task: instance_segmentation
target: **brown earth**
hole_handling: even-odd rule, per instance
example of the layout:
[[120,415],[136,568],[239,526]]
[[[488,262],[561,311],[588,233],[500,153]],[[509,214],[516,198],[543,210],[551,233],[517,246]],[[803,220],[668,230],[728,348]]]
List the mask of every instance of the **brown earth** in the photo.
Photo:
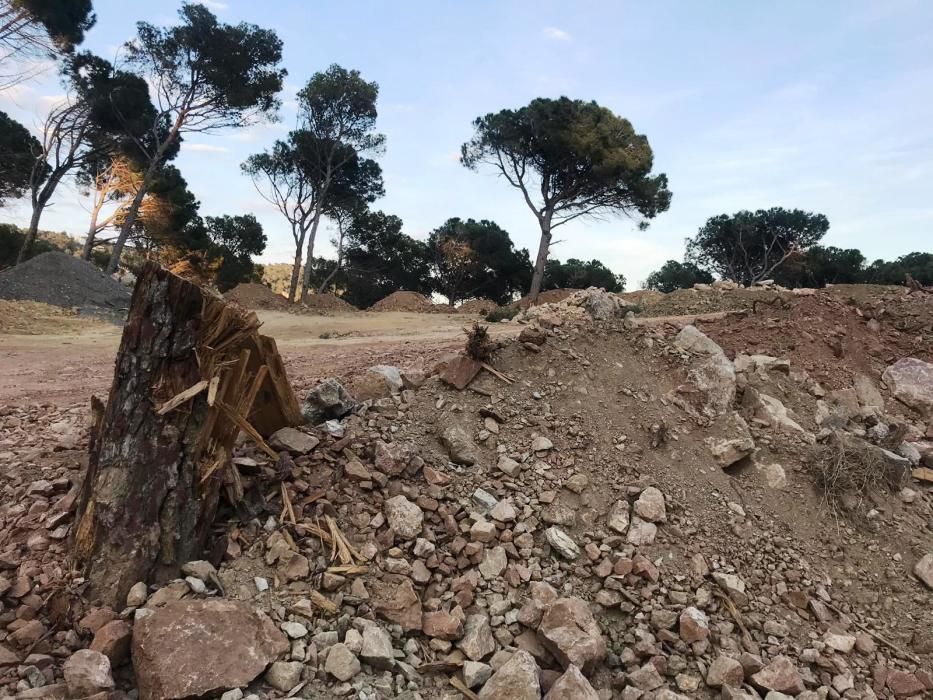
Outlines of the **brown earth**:
[[295,305],[283,296],[276,293],[264,285],[256,283],[241,283],[223,295],[226,299],[236,303],[245,308],[255,310],[290,311],[294,309]]
[[425,313],[433,311],[436,305],[429,299],[425,296],[416,292],[406,291],[397,291],[378,301],[371,306],[368,310],[384,312],[391,311]]

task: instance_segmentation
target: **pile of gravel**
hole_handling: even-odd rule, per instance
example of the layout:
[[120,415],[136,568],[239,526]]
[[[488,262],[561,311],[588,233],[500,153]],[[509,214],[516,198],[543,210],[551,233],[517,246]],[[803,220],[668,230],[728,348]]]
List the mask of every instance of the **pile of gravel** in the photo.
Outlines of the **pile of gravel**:
[[34,301],[56,306],[77,309],[79,314],[100,317],[119,322],[126,316],[131,296],[131,290],[94,267],[91,263],[62,252],[46,252],[0,273],[0,299]]

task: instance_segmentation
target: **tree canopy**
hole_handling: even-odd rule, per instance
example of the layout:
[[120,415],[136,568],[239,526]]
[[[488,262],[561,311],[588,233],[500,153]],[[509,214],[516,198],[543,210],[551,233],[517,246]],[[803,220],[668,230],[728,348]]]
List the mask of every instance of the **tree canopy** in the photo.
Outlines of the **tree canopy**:
[[766,210],[742,211],[732,215],[721,215],[710,218],[693,239],[687,239],[686,260],[723,277],[747,285],[768,278],[783,262],[796,253],[804,251],[819,242],[829,229],[829,221],[825,216],[796,209],[790,210],[777,207]]
[[0,110],[0,205],[4,204],[5,200],[21,198],[29,188],[30,178],[37,154],[41,151],[41,144],[25,127]]
[[913,252],[891,261],[877,260],[870,264],[863,273],[866,282],[877,284],[904,284],[908,274],[919,283],[926,286],[933,286],[933,253],[925,252]]
[[509,303],[516,294],[520,296],[530,282],[531,268],[527,249],[516,250],[508,233],[492,221],[451,218],[429,235],[428,246],[431,252],[435,290],[447,297],[451,305],[468,298],[485,297],[501,305]]
[[707,271],[700,268],[695,264],[691,262],[682,263],[675,260],[668,260],[660,269],[651,273],[645,282],[645,288],[667,293],[671,292],[677,289],[686,289],[691,288],[698,283],[708,284],[713,282],[713,276]]
[[216,285],[221,291],[225,291],[244,281],[252,280],[255,275],[255,266],[251,257],[262,254],[265,249],[267,240],[262,226],[252,214],[231,216],[227,215],[216,217],[205,217],[205,232],[211,243],[209,254],[212,258],[223,258],[216,274]]
[[474,120],[475,135],[461,147],[461,163],[472,170],[483,164],[495,167],[511,186],[520,191],[526,204],[538,220],[541,235],[530,291],[535,296],[542,287],[553,229],[581,217],[611,214],[638,217],[642,226],[669,207],[671,198],[665,174],[652,175],[653,153],[646,136],[636,133],[630,122],[596,103],[562,97],[558,99],[539,98],[516,110],[506,109]]
[[584,289],[590,287],[599,287],[611,292],[624,292],[626,281],[624,275],[612,273],[600,260],[591,260],[587,262],[578,259],[570,258],[564,264],[557,260],[549,260],[546,267],[543,289],[547,290],[564,288],[577,289]]

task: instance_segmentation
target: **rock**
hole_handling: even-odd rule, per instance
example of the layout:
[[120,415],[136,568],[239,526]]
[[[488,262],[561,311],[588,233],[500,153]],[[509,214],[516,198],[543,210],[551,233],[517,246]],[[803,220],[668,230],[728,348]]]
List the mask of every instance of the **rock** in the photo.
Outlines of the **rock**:
[[793,660],[785,656],[777,656],[760,671],[752,675],[751,680],[752,684],[763,690],[772,690],[796,696],[805,690],[803,681]]
[[501,455],[497,462],[497,468],[508,476],[513,477],[517,475],[520,471],[521,467],[520,463],[510,458],[505,455]]
[[[324,671],[340,681],[346,682],[350,680],[358,674],[361,670],[361,663],[345,644],[339,643],[332,646],[328,652],[324,667]],[[282,691],[287,689],[280,688]]]
[[579,598],[557,598],[545,611],[538,629],[542,642],[566,670],[572,663],[588,673],[606,656],[607,648],[600,629],[587,603]]
[[531,447],[532,451],[537,453],[542,452],[547,452],[553,448],[553,444],[551,440],[543,436],[538,436],[533,439]]
[[767,371],[776,371],[788,374],[790,370],[790,364],[789,360],[760,354],[752,355],[739,354],[735,356],[734,365],[736,372],[755,372],[764,380],[768,380]]
[[408,578],[388,574],[381,579],[371,582],[371,598],[374,611],[383,618],[400,625],[405,631],[411,631],[420,630],[422,626],[422,607],[420,598],[415,591],[412,583]]
[[281,557],[279,564],[278,570],[281,576],[288,582],[300,580],[307,578],[310,573],[310,564],[306,556],[296,552]]
[[551,687],[543,700],[599,700],[599,695],[575,665],[571,665],[564,673]]
[[730,409],[736,394],[736,383],[735,368],[725,355],[721,347],[692,325],[686,325],[674,339],[675,346],[693,355],[688,370],[688,376],[693,383],[704,395],[703,413],[711,417],[721,415]]
[[744,606],[748,601],[745,582],[738,576],[731,574],[717,572],[713,574],[713,580],[724,590],[725,590],[733,601],[740,606]]
[[640,495],[636,501],[633,508],[636,514],[641,518],[646,521],[654,523],[666,521],[666,509],[664,496],[660,490],[654,487],[647,487]]
[[537,628],[547,607],[558,598],[557,592],[547,582],[532,581],[529,585],[530,598],[526,600],[518,615],[518,622],[530,628]]
[[844,654],[850,654],[856,645],[856,636],[847,634],[834,632],[830,629],[824,636],[823,640],[827,647]]
[[429,637],[453,641],[462,637],[464,631],[462,618],[442,610],[432,611],[424,612],[423,617],[422,631]]
[[917,561],[914,567],[914,573],[928,588],[933,589],[933,553],[927,554]]
[[62,671],[69,696],[73,698],[82,698],[113,689],[115,685],[111,672],[110,660],[102,653],[88,649],[82,649],[77,651],[65,661]]
[[471,497],[472,502],[484,513],[488,512],[498,503],[498,499],[488,492],[481,488],[476,488]]
[[630,507],[628,502],[624,500],[618,500],[613,505],[609,512],[607,520],[607,524],[609,528],[620,534],[625,534],[628,528],[630,521]]
[[0,643],[0,668],[17,665],[20,663],[20,656]]
[[884,408],[884,398],[874,381],[869,377],[861,373],[857,373],[854,378],[854,386],[858,402],[863,407],[878,412],[883,412]]
[[145,582],[138,582],[132,586],[127,596],[126,603],[126,607],[138,607],[144,604],[148,597],[148,589]]
[[391,670],[395,665],[395,660],[391,636],[388,631],[375,624],[368,624],[363,628],[362,637],[362,646],[360,654],[361,659],[376,669],[385,670]]
[[777,463],[772,463],[767,465],[760,465],[756,467],[764,476],[769,488],[776,490],[783,490],[787,484],[787,478],[783,466]]
[[498,531],[495,524],[491,522],[483,520],[479,520],[470,527],[470,535],[472,540],[483,543],[487,543],[492,541],[496,538]]
[[557,551],[560,556],[569,560],[574,560],[579,557],[581,552],[579,547],[569,536],[556,526],[552,526],[545,530],[545,537],[550,546]]
[[910,673],[900,670],[888,670],[885,682],[887,686],[897,698],[920,697],[926,688],[920,681],[914,673]]
[[342,418],[356,409],[359,404],[336,379],[327,379],[311,389],[305,399],[301,410],[306,422],[316,425],[326,420]]
[[453,463],[465,466],[472,466],[475,462],[475,446],[472,439],[465,429],[459,426],[451,425],[446,428],[441,435],[440,439],[441,443],[447,451],[450,459]]
[[97,607],[90,610],[80,619],[77,626],[79,633],[88,635],[96,633],[102,627],[109,622],[114,620],[117,616],[115,612],[109,608],[103,607]]
[[320,442],[316,437],[309,435],[294,428],[288,427],[280,429],[271,435],[268,442],[271,447],[278,450],[283,450],[298,455],[305,454],[313,450]]
[[886,369],[881,377],[886,385],[892,389],[895,398],[925,415],[933,414],[933,364],[914,358],[903,358]]
[[710,665],[707,673],[706,682],[709,686],[718,688],[724,686],[728,686],[736,688],[741,688],[744,680],[744,669],[739,661],[731,657],[721,653]]
[[416,450],[412,445],[405,443],[388,443],[378,440],[375,444],[374,453],[375,451],[374,464],[378,471],[391,476],[397,476],[405,470],[416,455]]
[[[282,692],[289,692],[300,683],[302,671],[304,667],[304,663],[297,661],[275,661],[269,668],[264,677],[266,682],[274,688]],[[336,646],[344,646],[342,645],[336,645],[331,648],[331,654]]]
[[657,534],[657,526],[653,523],[645,521],[638,517],[633,517],[630,524],[626,538],[627,542],[636,546],[648,545],[653,543]]
[[288,621],[281,624],[280,629],[291,639],[300,639],[308,635],[308,630],[305,625],[295,622]]
[[499,578],[506,568],[508,563],[506,552],[502,545],[485,549],[484,558],[478,568],[481,575],[487,580],[493,580]]
[[779,399],[760,392],[752,387],[747,387],[743,396],[742,405],[747,417],[772,427],[791,432],[795,432],[809,435],[805,429],[791,417],[787,409]]
[[385,514],[389,525],[396,534],[404,539],[411,539],[421,534],[424,516],[421,508],[407,499],[404,495],[400,494],[386,500],[384,504]]
[[222,599],[172,601],[136,621],[133,632],[132,655],[141,700],[173,700],[223,691],[246,686],[262,673],[271,662],[290,649],[285,636],[266,615],[244,602]]
[[473,614],[466,617],[463,636],[457,645],[470,660],[479,661],[496,651],[496,643],[493,637],[488,617],[484,614]]
[[398,368],[386,365],[379,365],[368,368],[354,383],[357,397],[360,401],[375,400],[386,398],[401,391],[403,387],[401,374]]
[[682,640],[689,644],[705,640],[709,637],[710,633],[708,618],[705,613],[695,607],[687,607],[681,613],[679,617],[679,633]]
[[495,520],[501,522],[510,522],[516,520],[517,514],[515,507],[508,501],[504,499],[499,501],[493,509],[489,512],[489,516]]
[[209,562],[204,560],[189,561],[181,567],[181,572],[186,576],[192,576],[206,583],[212,583],[213,578],[217,576],[216,568]]
[[491,666],[485,663],[465,659],[462,669],[464,681],[468,688],[472,689],[480,686],[486,682],[491,676],[493,671]]
[[478,695],[481,700],[540,700],[541,695],[538,672],[538,668],[534,659],[527,651],[519,650],[514,653],[511,658],[494,673],[486,683]]
[[101,627],[95,634],[89,649],[105,654],[110,661],[112,667],[118,667],[129,658],[132,635],[132,627],[123,620],[114,620]]
[[738,413],[733,411],[717,422],[718,429],[723,433],[724,437],[711,436],[704,440],[717,464],[725,469],[755,452],[755,442],[744,419]]
[[547,337],[545,331],[536,326],[524,326],[518,337],[520,343],[529,343],[540,346],[545,343]]
[[643,691],[649,691],[657,689],[664,685],[664,680],[654,665],[649,662],[638,669],[628,674],[628,682],[633,686]]
[[464,354],[460,354],[453,358],[443,369],[440,378],[441,380],[459,390],[465,389],[473,380],[482,368],[482,363]]

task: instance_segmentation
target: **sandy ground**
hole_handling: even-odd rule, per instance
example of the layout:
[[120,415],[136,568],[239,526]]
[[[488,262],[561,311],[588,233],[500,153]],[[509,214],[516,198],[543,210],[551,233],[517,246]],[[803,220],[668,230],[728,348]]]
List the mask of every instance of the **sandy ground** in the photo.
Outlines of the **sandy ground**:
[[[463,329],[473,323],[474,317],[463,315],[397,313],[362,313],[327,316],[300,315],[278,312],[258,311],[264,333],[275,338],[284,357],[291,381],[299,388],[304,388],[323,378],[379,363],[396,363],[403,366],[418,359],[463,347]],[[112,380],[113,362],[120,342],[121,328],[92,322],[84,329],[75,330],[69,325],[66,333],[53,335],[0,334],[0,406],[14,402],[49,403],[61,406],[87,401],[91,394],[105,396]],[[503,324],[492,329],[495,334],[518,332],[516,325]]]

